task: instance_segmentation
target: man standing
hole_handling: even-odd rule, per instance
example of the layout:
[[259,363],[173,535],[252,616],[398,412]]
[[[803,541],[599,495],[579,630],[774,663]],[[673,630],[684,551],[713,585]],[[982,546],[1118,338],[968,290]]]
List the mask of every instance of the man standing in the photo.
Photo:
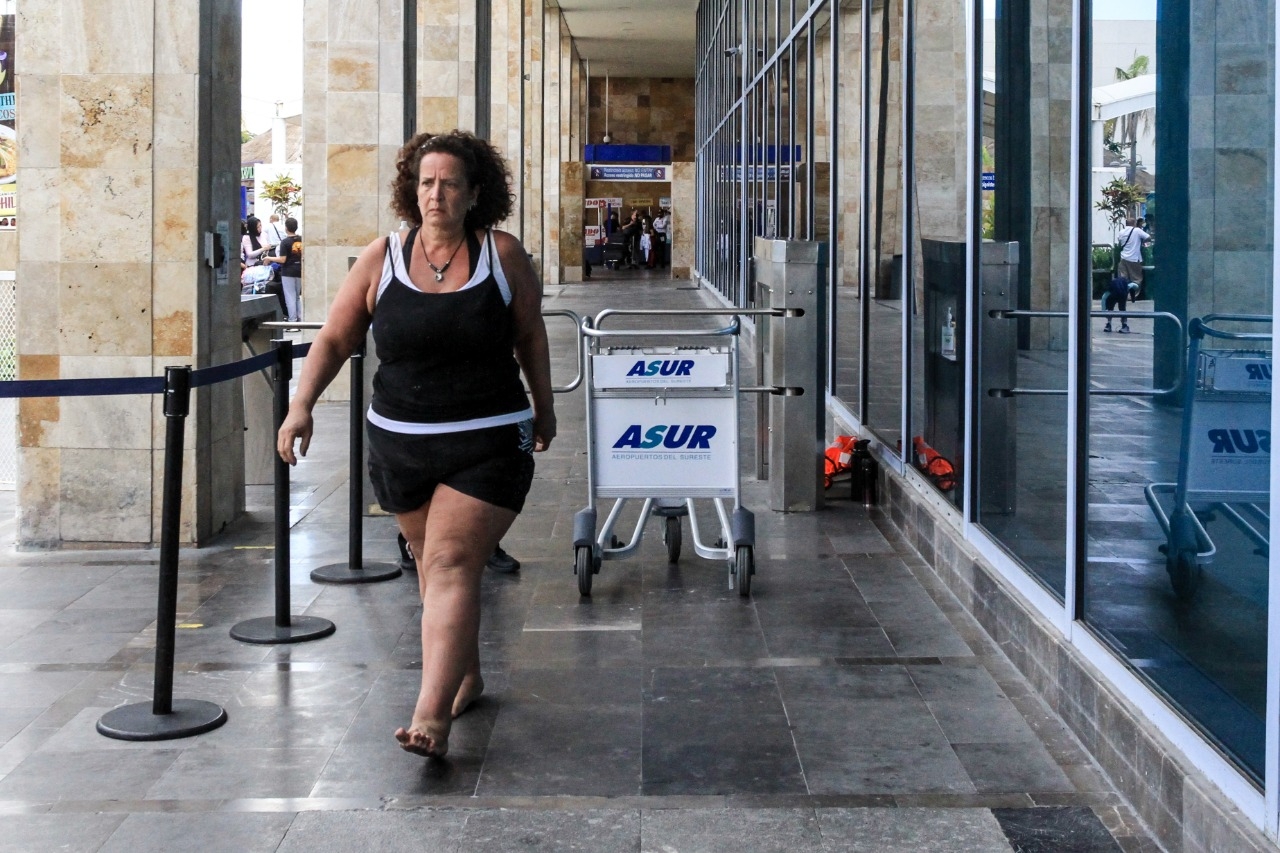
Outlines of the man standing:
[[268,224],[264,228],[263,235],[268,244],[278,249],[286,235],[280,223],[280,216],[275,213],[271,213]]
[[669,211],[665,208],[661,208],[652,223],[657,264],[661,269],[669,266],[670,257],[669,242]]
[[1149,234],[1143,230],[1133,218],[1127,218],[1126,227],[1119,235],[1120,256],[1117,271],[1126,281],[1140,288],[1143,280],[1143,266],[1142,247],[1151,239]]

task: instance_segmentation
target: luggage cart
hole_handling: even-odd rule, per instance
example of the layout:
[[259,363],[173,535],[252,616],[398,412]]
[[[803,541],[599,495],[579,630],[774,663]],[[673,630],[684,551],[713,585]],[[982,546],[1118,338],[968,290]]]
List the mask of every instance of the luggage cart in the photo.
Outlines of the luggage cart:
[[[1189,322],[1188,369],[1184,385],[1180,448],[1176,483],[1152,483],[1145,488],[1146,499],[1167,537],[1161,549],[1175,594],[1185,601],[1193,596],[1201,580],[1204,565],[1216,555],[1216,547],[1195,511],[1216,511],[1237,527],[1265,555],[1269,553],[1270,441],[1270,411],[1272,357],[1270,332],[1232,332],[1213,327],[1212,323],[1271,324],[1271,316],[1212,314]],[[1200,348],[1204,337],[1239,342],[1243,348],[1214,350]],[[1173,494],[1171,512],[1166,512],[1159,496]]]
[[[691,310],[607,310],[582,323],[587,406],[588,503],[574,518],[574,568],[581,596],[589,596],[593,578],[605,560],[622,560],[638,551],[647,520],[661,517],[668,559],[677,562],[684,542],[680,518],[689,517],[693,548],[700,558],[727,561],[730,587],[748,597],[754,568],[754,514],[742,506],[738,452],[740,391],[739,377],[739,311]],[[718,329],[608,330],[598,328],[607,316],[624,315],[730,316],[730,325]],[[709,545],[703,541],[694,499],[712,499],[719,525],[719,540]],[[635,529],[625,544],[614,535],[614,528],[628,500],[643,499]],[[641,342],[673,338],[728,342],[720,344],[649,346]],[[597,500],[616,499],[597,534]],[[606,346],[605,341],[628,341],[630,345]],[[732,514],[725,509],[727,499],[733,499]]]

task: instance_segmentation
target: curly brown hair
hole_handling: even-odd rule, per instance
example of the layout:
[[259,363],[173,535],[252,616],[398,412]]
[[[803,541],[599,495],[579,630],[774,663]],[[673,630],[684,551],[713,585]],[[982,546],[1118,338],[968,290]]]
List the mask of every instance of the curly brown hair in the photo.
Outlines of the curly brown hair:
[[421,161],[425,154],[435,152],[451,154],[461,161],[470,186],[480,188],[475,205],[466,213],[463,227],[471,229],[489,228],[510,216],[513,208],[513,195],[510,189],[512,176],[502,155],[488,142],[466,131],[454,130],[444,134],[420,133],[409,139],[397,153],[396,174],[390,185],[392,196],[391,206],[394,213],[413,225],[421,225],[421,214],[417,201],[417,186]]

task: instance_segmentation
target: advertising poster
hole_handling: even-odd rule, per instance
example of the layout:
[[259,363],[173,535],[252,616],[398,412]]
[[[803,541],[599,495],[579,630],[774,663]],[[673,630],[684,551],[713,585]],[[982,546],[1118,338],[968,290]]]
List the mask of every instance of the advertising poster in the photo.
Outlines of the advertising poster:
[[12,0],[0,0],[0,79],[0,230],[15,230],[17,225],[17,155],[14,51],[15,45],[16,14]]

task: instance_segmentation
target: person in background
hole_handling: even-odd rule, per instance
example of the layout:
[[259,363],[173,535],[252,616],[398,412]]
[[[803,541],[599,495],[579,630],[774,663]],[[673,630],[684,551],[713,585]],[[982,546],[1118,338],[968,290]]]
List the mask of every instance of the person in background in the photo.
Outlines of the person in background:
[[254,216],[249,216],[245,222],[245,232],[242,237],[241,256],[246,265],[251,266],[261,263],[264,255],[269,253],[271,246],[263,238],[263,230],[261,220]]
[[279,247],[287,235],[280,221],[280,216],[276,213],[272,213],[269,217],[268,222],[264,227],[263,235],[265,240],[273,247]]
[[1126,220],[1126,228],[1121,231],[1117,239],[1120,250],[1117,272],[1130,284],[1135,286],[1135,291],[1140,289],[1144,277],[1142,248],[1151,239],[1149,234],[1139,226],[1137,220],[1130,218]]
[[288,217],[285,221],[286,237],[278,245],[272,255],[264,256],[266,262],[280,264],[279,272],[284,302],[286,307],[284,320],[292,322],[301,322],[300,301],[303,249],[303,239],[297,235],[298,222],[294,217]]
[[511,173],[495,147],[467,132],[421,133],[408,140],[397,155],[392,211],[410,225],[365,246],[346,276],[305,361],[296,394],[278,434],[277,449],[284,462],[296,465],[295,444],[304,456],[313,432],[312,408],[371,327],[379,360],[367,425],[370,480],[379,504],[397,517],[398,526],[417,557],[423,657],[421,685],[410,723],[394,733],[403,750],[432,758],[446,755],[452,722],[480,697],[484,688],[479,655],[481,580],[486,561],[521,509],[533,479],[534,452],[547,449],[556,434],[547,334],[541,313],[542,288],[523,246],[513,235],[492,229],[512,213]]
[[652,224],[654,235],[655,252],[658,267],[668,268],[670,261],[669,226],[669,210],[665,207],[659,209],[658,215],[654,219]]
[[654,268],[654,249],[653,230],[651,225],[646,224],[642,232],[640,239],[640,251],[645,267],[650,269]]

